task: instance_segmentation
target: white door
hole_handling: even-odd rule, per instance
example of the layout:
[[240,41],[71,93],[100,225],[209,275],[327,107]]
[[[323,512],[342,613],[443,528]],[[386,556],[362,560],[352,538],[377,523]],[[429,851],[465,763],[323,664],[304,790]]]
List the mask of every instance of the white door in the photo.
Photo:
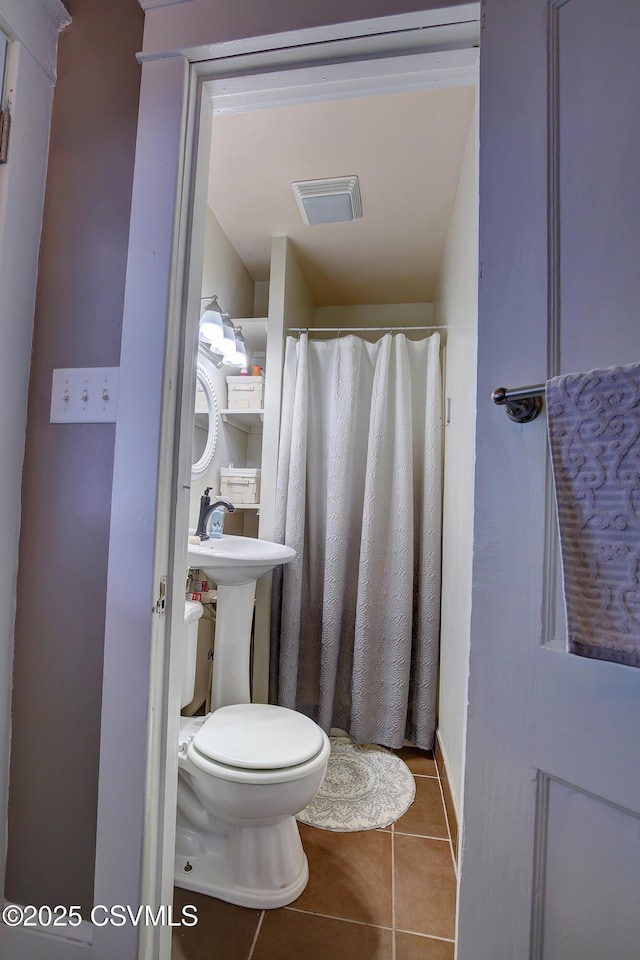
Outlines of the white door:
[[640,361],[640,131],[637,107],[640,90],[640,2],[633,0],[487,0],[481,48],[479,357],[475,529],[468,723],[458,947],[458,960],[637,960],[640,956],[640,670],[565,654],[552,494],[549,478],[545,415],[526,425],[515,425],[489,400],[493,387],[515,388],[544,381],[550,375]]

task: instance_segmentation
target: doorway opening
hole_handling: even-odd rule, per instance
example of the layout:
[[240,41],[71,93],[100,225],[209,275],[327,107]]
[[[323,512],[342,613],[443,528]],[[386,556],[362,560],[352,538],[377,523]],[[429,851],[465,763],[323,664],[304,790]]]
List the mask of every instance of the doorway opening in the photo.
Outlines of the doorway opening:
[[[113,480],[139,469],[137,491],[155,490],[154,499],[113,496],[102,721],[96,889],[121,891],[126,883],[140,890],[145,903],[170,903],[173,885],[179,706],[179,639],[183,624],[186,548],[192,481],[193,400],[196,384],[198,318],[202,297],[217,292],[203,288],[203,273],[208,174],[212,115],[205,95],[218,92],[259,108],[269,97],[271,105],[418,90],[426,86],[474,86],[477,72],[478,10],[459,7],[443,27],[441,10],[424,13],[422,24],[405,29],[402,17],[369,22],[366,31],[357,24],[346,25],[337,41],[334,30],[307,30],[304,36],[259,39],[240,44],[240,51],[220,50],[219,58],[197,63],[194,53],[186,99],[181,57],[159,58],[152,68],[159,89],[141,107],[138,176],[134,194],[120,382],[129,383],[120,411]],[[469,217],[459,217],[468,228],[465,242],[458,244],[471,266],[461,284],[454,268],[443,271],[442,309],[461,318],[464,303],[470,323],[447,320],[447,364],[455,354],[473,356],[475,338],[476,232],[477,205],[473,175]],[[151,621],[151,646],[140,645],[135,673],[120,666],[131,654],[121,641],[133,628],[143,639],[149,630],[149,607],[129,596],[130,577],[143,566],[158,600]],[[122,701],[136,703],[141,676],[150,678],[150,701],[145,706],[149,724],[135,723],[124,763],[121,743]],[[145,753],[145,820],[138,818],[136,782],[123,790],[122,770],[142,771],[141,754]],[[462,408],[473,393],[474,363],[459,366],[455,404]],[[167,953],[170,931],[146,929],[139,934],[149,955]],[[158,149],[166,150],[169,114],[152,107],[171,89],[172,162],[158,167]],[[447,444],[471,452],[468,430],[474,419],[451,416],[451,424],[458,439]],[[133,568],[128,531],[142,527],[156,531],[140,543],[137,567]],[[148,430],[140,447],[139,412],[142,403],[159,431]],[[139,861],[129,855],[138,838],[143,844],[142,878],[139,886]],[[474,131],[469,158],[470,173],[475,174],[477,142]],[[455,503],[447,508],[451,517],[468,518],[472,506],[457,512]],[[458,601],[458,634],[465,636],[463,609]],[[267,346],[266,368],[270,376],[280,363],[271,364],[270,341]],[[143,350],[147,360],[142,380],[137,359]],[[113,835],[118,836],[122,857],[113,857]],[[158,317],[164,317],[165,337],[158,337]],[[168,285],[165,264],[175,265]],[[255,677],[261,648],[256,641]],[[464,685],[457,695],[464,708]],[[139,707],[130,710],[141,721]],[[263,449],[268,439],[264,422]],[[457,485],[464,500],[464,484]],[[455,566],[455,550],[448,561]]]
[[[252,502],[224,522],[226,532],[272,540],[284,343],[288,328],[321,328],[329,332],[362,328],[363,336],[375,339],[387,328],[444,327],[451,342],[443,359],[447,374],[445,393],[454,393],[457,419],[446,456],[455,468],[462,486],[450,492],[447,509],[445,564],[451,567],[459,560],[450,544],[458,543],[461,523],[457,500],[469,493],[468,521],[471,515],[473,389],[475,362],[475,256],[468,243],[477,231],[476,163],[477,159],[475,68],[455,83],[412,84],[410,88],[308,96],[289,76],[268,79],[276,94],[260,89],[259,78],[230,94],[228,81],[204,84],[211,106],[209,169],[206,187],[201,261],[197,261],[203,306],[214,294],[251,345],[245,370],[267,373],[261,416],[237,416],[228,397],[240,372],[207,355],[208,343],[199,343],[198,360],[207,367],[221,412],[216,451],[207,474],[191,486],[188,524],[194,529],[200,497],[207,486],[220,493],[221,473],[231,466],[261,471],[259,503]],[[448,737],[459,749],[442,781],[431,757],[417,757],[419,800],[410,825],[399,829],[397,841],[372,835],[355,843],[388,845],[376,853],[399,878],[413,856],[441,874],[451,905],[447,916],[415,918],[407,894],[396,905],[390,883],[375,892],[381,903],[377,916],[341,915],[339,906],[315,905],[305,911],[332,928],[350,920],[384,932],[385,942],[425,936],[453,949],[455,906],[455,814],[448,819],[441,801],[461,767],[464,687],[449,711]],[[341,225],[307,226],[300,218],[291,184],[299,180],[358,174],[367,229],[356,246]],[[253,700],[268,701],[270,589],[266,577],[258,592],[253,653]],[[268,938],[279,923],[297,925],[297,920],[248,910],[243,933]],[[446,686],[456,686],[455,660],[463,660],[464,652],[448,650]],[[435,822],[415,827],[416,811],[436,804]],[[444,608],[444,628],[454,634],[462,614]],[[203,900],[203,909],[220,919],[227,906]],[[297,284],[296,304],[287,310],[286,285]],[[466,271],[467,302],[460,295],[460,273]],[[309,840],[318,857],[328,857],[322,843]],[[407,862],[393,868],[396,847]],[[463,427],[463,410],[470,414]]]

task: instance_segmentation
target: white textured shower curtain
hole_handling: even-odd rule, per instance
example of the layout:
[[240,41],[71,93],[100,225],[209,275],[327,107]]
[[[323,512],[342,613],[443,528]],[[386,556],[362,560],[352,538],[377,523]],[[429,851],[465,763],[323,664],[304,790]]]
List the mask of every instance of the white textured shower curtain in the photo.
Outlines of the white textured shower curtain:
[[441,478],[441,416],[440,339],[438,333],[419,341],[408,341],[404,334],[387,334],[373,344],[353,335],[326,341],[287,338],[276,503],[275,539],[295,547],[298,557],[274,576],[271,681],[272,698],[282,705],[308,714],[327,731],[333,726],[345,729],[356,742],[400,747],[405,737],[423,749],[431,749],[434,741],[440,604]]

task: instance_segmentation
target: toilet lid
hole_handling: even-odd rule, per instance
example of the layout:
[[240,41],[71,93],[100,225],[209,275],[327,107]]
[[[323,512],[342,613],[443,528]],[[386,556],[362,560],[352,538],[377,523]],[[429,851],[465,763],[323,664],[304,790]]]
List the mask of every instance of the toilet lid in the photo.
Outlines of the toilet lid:
[[305,762],[318,753],[323,745],[322,731],[310,718],[289,709],[272,705],[256,704],[241,704],[222,707],[216,710],[196,733],[192,745],[201,755],[225,765],[249,769],[273,769],[289,767]]

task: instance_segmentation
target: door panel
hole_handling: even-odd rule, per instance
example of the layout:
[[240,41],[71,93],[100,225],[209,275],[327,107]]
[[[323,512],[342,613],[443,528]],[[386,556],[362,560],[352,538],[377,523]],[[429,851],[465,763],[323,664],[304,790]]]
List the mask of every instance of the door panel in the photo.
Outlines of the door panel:
[[[640,819],[632,813],[565,783],[545,777],[541,794],[541,813],[540,850],[536,852],[541,869],[537,879],[541,889],[540,908],[535,916],[534,939],[540,937],[540,957],[544,960],[582,960],[586,957],[601,957],[610,960],[636,960],[640,941],[640,912],[638,908],[638,878],[640,874]],[[571,858],[564,855],[568,846],[575,852]],[[608,879],[617,876],[618,883],[611,885]],[[599,870],[592,869],[594,861],[598,863]]]
[[[602,3],[596,0],[569,0],[552,10],[558,40],[551,54],[555,60],[554,71],[558,78],[556,122],[559,152],[560,286],[561,373],[625,363],[638,359],[638,339],[640,292],[640,201],[637,128],[638,67],[640,34],[640,4]],[[615,336],[611,336],[610,325],[615,324]]]
[[601,960],[637,960],[640,857],[640,768],[637,739],[640,722],[640,669],[568,655],[564,650],[564,622],[559,607],[557,531],[544,415],[531,424],[515,425],[489,400],[496,386],[519,387],[551,376],[640,360],[640,193],[637,184],[640,156],[636,103],[640,82],[640,4],[635,0],[486,0],[481,53],[480,100],[480,243],[478,403],[473,594],[457,960]]

